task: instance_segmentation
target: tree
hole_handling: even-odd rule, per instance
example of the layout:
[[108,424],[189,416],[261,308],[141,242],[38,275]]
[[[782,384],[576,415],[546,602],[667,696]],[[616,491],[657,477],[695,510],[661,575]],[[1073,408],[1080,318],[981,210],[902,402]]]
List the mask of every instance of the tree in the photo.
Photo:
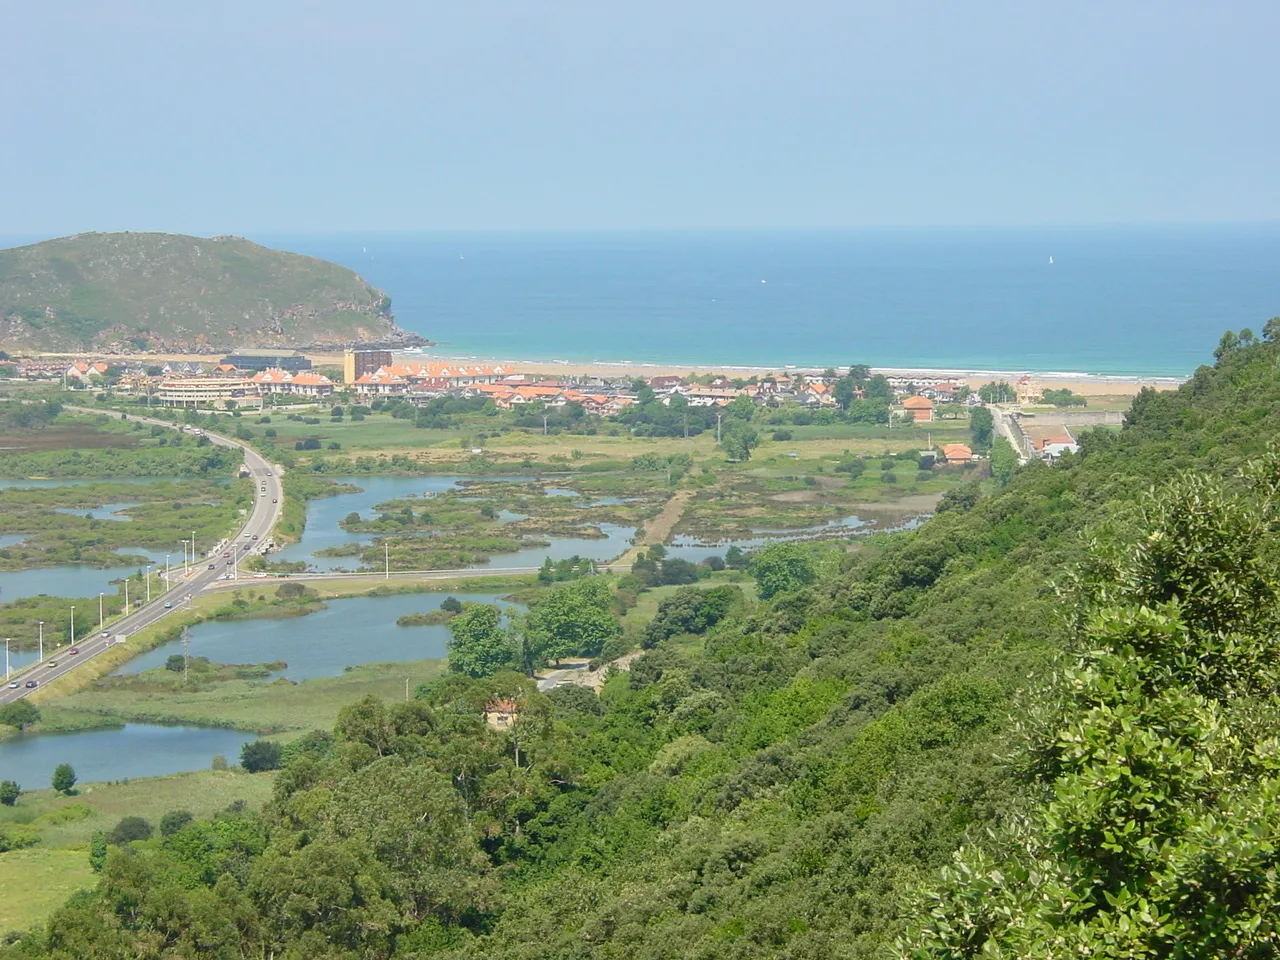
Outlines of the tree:
[[179,831],[194,819],[192,814],[186,810],[174,810],[166,813],[161,817],[159,828],[162,837],[171,836]]
[[748,562],[745,552],[736,544],[731,544],[726,550],[724,557],[725,565],[731,570],[744,569],[748,566]]
[[278,742],[262,739],[244,743],[241,752],[241,765],[249,774],[277,769],[280,765],[282,746]]
[[993,477],[1001,486],[1005,485],[1018,469],[1019,465],[1019,458],[1009,441],[1003,437],[998,437],[993,445],[990,454],[992,473]]
[[14,727],[21,731],[27,726],[38,722],[40,718],[40,712],[34,705],[25,700],[17,700],[0,707],[0,724]]
[[450,595],[445,598],[441,603],[439,609],[445,612],[456,614],[462,613],[464,609],[463,603],[455,597]]
[[662,561],[660,578],[663,585],[680,585],[696,583],[699,577],[697,567],[693,562],[679,558],[668,558]]
[[19,784],[12,780],[4,780],[0,782],[0,804],[7,806],[13,806],[21,794],[21,789]]
[[1279,456],[1271,455],[1245,469],[1245,491],[1201,474],[1183,474],[1141,503],[1138,529],[1120,542],[1096,540],[1076,579],[1073,654],[1024,722],[1025,752],[1019,763],[1040,803],[1008,825],[993,848],[962,848],[937,887],[926,891],[908,913],[923,919],[899,947],[900,957],[1267,957],[1275,954],[1280,887],[1272,828],[1280,819],[1280,770],[1270,761],[1278,725],[1269,705],[1280,682],[1280,584],[1269,546],[1280,526]]
[[993,416],[990,410],[985,407],[978,406],[971,409],[970,414],[970,429],[972,442],[975,448],[986,449],[991,443],[994,426]]
[[91,835],[89,847],[89,863],[94,873],[101,873],[105,867],[108,853],[108,842],[105,832],[100,829],[95,829]]
[[126,816],[113,828],[107,836],[108,844],[116,846],[124,846],[130,842],[150,839],[154,831],[152,825],[142,817],[136,816]]
[[537,603],[526,619],[525,630],[525,647],[527,668],[543,660],[558,661],[568,655],[592,655],[598,653],[606,641],[618,634],[621,629],[610,610],[611,593],[602,579],[594,577],[566,583],[547,592]]
[[449,668],[454,671],[476,678],[490,676],[510,663],[514,652],[509,634],[501,625],[501,614],[496,606],[485,604],[473,606],[449,620],[451,637],[447,645]]
[[982,401],[989,404],[1012,402],[1016,397],[1016,392],[1009,382],[1000,381],[983,384],[978,391],[979,396]]
[[730,460],[742,462],[749,459],[752,451],[759,443],[758,432],[743,421],[733,420],[724,426],[720,446]]
[[62,763],[56,767],[51,780],[51,785],[54,790],[65,795],[70,794],[77,780],[76,774],[70,764]]
[[169,671],[181,673],[186,665],[186,657],[182,654],[172,654],[166,658],[164,668]]
[[751,560],[750,573],[757,583],[758,593],[761,599],[767,600],[780,593],[794,590],[812,583],[816,578],[817,572],[811,555],[798,544],[782,542],[772,544],[757,552]]

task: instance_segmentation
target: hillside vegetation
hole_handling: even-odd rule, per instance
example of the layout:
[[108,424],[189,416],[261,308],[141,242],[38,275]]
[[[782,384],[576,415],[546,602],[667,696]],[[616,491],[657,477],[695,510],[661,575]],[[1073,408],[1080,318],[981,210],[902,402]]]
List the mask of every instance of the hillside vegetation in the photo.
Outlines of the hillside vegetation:
[[270,249],[236,237],[203,238],[155,233],[88,233],[0,251],[0,345],[7,349],[198,352],[228,350],[237,347],[382,342],[408,343],[418,339],[394,326],[388,297],[344,267],[318,259]]
[[[310,735],[288,753],[270,804],[258,815],[230,810],[162,837],[111,848],[95,888],[1,951],[0,958],[242,957],[491,960],[754,958],[1276,957],[1278,948],[1280,795],[1277,625],[1280,620],[1280,460],[1266,442],[1280,431],[1280,344],[1228,336],[1217,359],[1174,393],[1143,392],[1120,432],[1086,432],[1080,455],[1018,471],[1005,485],[948,493],[936,517],[912,532],[868,539],[858,552],[787,547],[787,567],[753,568],[764,601],[736,600],[715,624],[677,615],[673,598],[629,673],[611,676],[598,696],[580,687],[540,694],[516,674],[450,677],[423,686],[411,702],[360,701],[344,709],[332,733]],[[517,700],[516,722],[501,732],[483,724],[480,710],[494,695]]]

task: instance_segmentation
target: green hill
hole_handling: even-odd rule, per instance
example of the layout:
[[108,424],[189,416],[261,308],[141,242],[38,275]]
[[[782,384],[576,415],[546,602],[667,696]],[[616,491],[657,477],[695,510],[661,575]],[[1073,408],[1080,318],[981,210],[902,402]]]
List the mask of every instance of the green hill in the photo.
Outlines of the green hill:
[[397,328],[390,312],[390,298],[347,268],[318,259],[270,249],[236,237],[201,238],[157,233],[88,233],[0,251],[0,344],[4,349],[197,352],[218,351],[240,346],[305,346],[365,342],[412,344],[422,340]]

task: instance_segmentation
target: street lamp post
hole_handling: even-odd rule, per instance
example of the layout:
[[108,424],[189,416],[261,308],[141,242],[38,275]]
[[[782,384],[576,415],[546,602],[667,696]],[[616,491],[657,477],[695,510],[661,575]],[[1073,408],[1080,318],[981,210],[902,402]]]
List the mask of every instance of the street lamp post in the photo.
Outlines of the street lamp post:
[[385,568],[384,579],[389,579],[389,542],[385,542],[384,546]]
[[39,661],[43,661],[43,621],[38,621],[39,639]]
[[146,601],[148,605],[151,601],[151,592],[150,581],[153,565],[147,568],[146,575]]
[[104,593],[100,591],[99,602],[99,631],[103,631],[104,621],[104,610],[103,605],[104,597]]
[[189,573],[188,558],[188,547],[189,541],[184,538],[181,542],[183,546],[184,560],[184,577]]
[[130,612],[129,597],[129,578],[126,576],[124,584],[125,592],[124,614],[127,618]]
[[5,674],[6,682],[9,678],[10,674],[9,651],[9,638],[6,638],[5,643]]
[[74,646],[75,642],[75,626],[74,615],[75,607],[71,605],[70,620],[70,627],[71,631],[70,640],[71,645]]
[[164,589],[166,593],[170,586],[170,554],[166,553],[166,571],[164,579],[165,583]]

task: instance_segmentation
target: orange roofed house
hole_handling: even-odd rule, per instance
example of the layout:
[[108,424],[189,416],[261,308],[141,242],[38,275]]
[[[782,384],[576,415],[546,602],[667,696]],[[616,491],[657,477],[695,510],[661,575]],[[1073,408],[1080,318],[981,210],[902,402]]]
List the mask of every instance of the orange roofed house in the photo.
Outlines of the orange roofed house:
[[973,458],[972,450],[967,445],[956,443],[942,445],[941,450],[944,458],[947,463],[965,463],[970,462]]
[[903,403],[904,409],[912,414],[914,422],[918,423],[934,421],[934,403],[924,396],[908,396]]

